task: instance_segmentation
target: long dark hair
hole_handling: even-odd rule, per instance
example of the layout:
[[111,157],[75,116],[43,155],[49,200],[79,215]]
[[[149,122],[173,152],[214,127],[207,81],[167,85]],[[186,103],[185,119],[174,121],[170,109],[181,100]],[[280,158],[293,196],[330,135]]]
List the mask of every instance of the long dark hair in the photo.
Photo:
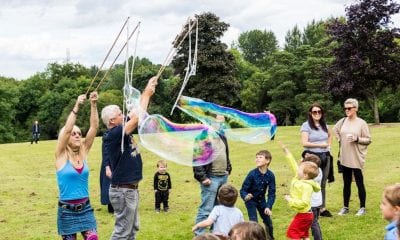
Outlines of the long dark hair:
[[323,131],[328,132],[328,131],[325,119],[325,113],[322,107],[319,103],[313,103],[309,109],[308,112],[308,122],[311,129],[318,130],[318,129],[315,125],[314,121],[312,117],[312,110],[314,107],[318,107],[321,111],[321,118],[319,121],[321,127]]

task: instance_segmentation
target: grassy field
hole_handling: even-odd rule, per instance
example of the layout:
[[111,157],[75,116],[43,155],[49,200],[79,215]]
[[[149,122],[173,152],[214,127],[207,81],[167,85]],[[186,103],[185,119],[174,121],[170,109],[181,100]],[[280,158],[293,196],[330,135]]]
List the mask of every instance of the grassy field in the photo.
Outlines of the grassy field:
[[[55,141],[41,141],[38,145],[28,143],[6,144],[0,145],[0,239],[57,239],[56,217],[58,194],[54,164]],[[379,126],[370,126],[373,143],[369,146],[366,166],[364,175],[367,192],[367,215],[362,217],[355,216],[359,203],[355,183],[353,183],[349,215],[340,217],[336,215],[332,218],[322,218],[320,222],[325,239],[383,239],[386,222],[382,219],[379,206],[384,186],[400,181],[399,175],[400,169],[399,147],[400,143],[400,124],[386,124]],[[173,188],[170,197],[170,212],[158,214],[154,213],[154,198],[152,186],[153,175],[156,170],[155,165],[158,157],[142,148],[142,154],[144,161],[144,178],[140,185],[140,208],[141,228],[138,235],[138,239],[151,240],[155,239],[175,240],[192,238],[191,228],[193,224],[200,198],[199,186],[193,177],[191,168],[170,162],[168,166],[172,181]],[[285,239],[285,231],[294,213],[287,206],[282,196],[289,191],[288,184],[292,176],[283,154],[275,140],[262,145],[249,145],[230,141],[230,151],[233,170],[228,181],[239,189],[248,171],[254,167],[254,155],[258,150],[267,149],[273,154],[271,168],[277,179],[277,197],[273,212],[273,220],[276,240]],[[101,161],[101,139],[97,138],[89,156],[90,172],[90,198],[95,211],[100,239],[109,239],[115,219],[107,211],[106,206],[100,205],[99,186],[99,169]],[[276,140],[283,141],[297,157],[301,152],[299,127],[279,127]],[[342,178],[335,170],[335,182],[327,186],[327,207],[335,214],[342,206]],[[237,205],[243,212],[247,220],[247,212],[242,200],[238,199]],[[337,142],[332,147],[333,156],[337,153]]]

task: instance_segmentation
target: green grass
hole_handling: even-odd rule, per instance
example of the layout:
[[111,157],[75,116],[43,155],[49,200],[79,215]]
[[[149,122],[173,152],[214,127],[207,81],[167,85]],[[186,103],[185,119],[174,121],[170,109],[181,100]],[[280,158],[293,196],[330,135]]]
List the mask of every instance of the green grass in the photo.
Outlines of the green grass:
[[[56,220],[58,193],[55,174],[54,157],[55,141],[41,141],[38,145],[28,143],[6,144],[0,145],[0,239],[57,239]],[[354,216],[358,208],[359,203],[355,184],[353,182],[350,206],[351,215],[340,217],[336,215],[332,218],[322,218],[320,222],[325,239],[383,239],[386,222],[382,219],[379,207],[382,191],[385,186],[399,181],[400,162],[398,149],[400,142],[400,124],[387,124],[380,126],[371,126],[373,143],[369,146],[366,166],[364,174],[367,193],[367,215],[363,217]],[[192,168],[170,162],[168,165],[173,187],[170,197],[170,212],[156,215],[154,211],[154,200],[152,182],[158,157],[142,148],[142,153],[144,164],[144,178],[140,185],[140,216],[141,228],[138,235],[138,239],[150,240],[157,239],[192,239],[191,229],[198,207],[200,196],[198,183],[193,179]],[[230,151],[233,169],[228,181],[239,189],[248,171],[255,167],[254,160],[256,151],[267,148],[273,155],[271,168],[277,179],[277,197],[273,212],[273,220],[276,239],[285,239],[285,231],[294,214],[287,206],[282,196],[289,191],[287,186],[291,178],[291,174],[282,152],[275,140],[262,145],[250,145],[230,141]],[[99,169],[101,161],[101,139],[97,138],[89,156],[90,172],[90,198],[95,211],[100,239],[108,239],[113,229],[114,219],[107,211],[106,207],[100,205],[99,188]],[[279,127],[276,139],[284,142],[295,155],[299,156],[301,152],[299,126],[294,127]],[[342,177],[335,172],[336,181],[327,186],[327,208],[335,213],[342,207]],[[242,200],[238,199],[237,205],[243,212],[247,220],[247,213]],[[335,141],[332,152],[336,155],[338,146]]]

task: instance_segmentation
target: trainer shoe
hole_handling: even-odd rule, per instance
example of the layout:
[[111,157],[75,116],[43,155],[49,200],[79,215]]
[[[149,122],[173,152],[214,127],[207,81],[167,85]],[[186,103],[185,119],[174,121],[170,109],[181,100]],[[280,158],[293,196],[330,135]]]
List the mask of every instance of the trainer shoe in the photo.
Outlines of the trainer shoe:
[[366,210],[365,207],[361,207],[363,208],[360,208],[356,214],[356,216],[362,216],[366,214]]
[[349,213],[349,208],[345,207],[344,207],[338,212],[338,216],[339,214],[340,216],[345,215]]
[[320,211],[320,216],[323,217],[332,217],[332,215],[329,210],[325,210],[321,212]]

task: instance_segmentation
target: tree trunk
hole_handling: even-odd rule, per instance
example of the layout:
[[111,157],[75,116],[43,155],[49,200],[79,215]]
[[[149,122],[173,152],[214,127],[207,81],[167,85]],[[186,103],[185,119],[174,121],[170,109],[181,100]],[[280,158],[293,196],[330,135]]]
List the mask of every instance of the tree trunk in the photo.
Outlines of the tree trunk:
[[372,96],[373,100],[373,105],[374,117],[374,121],[376,125],[379,125],[380,123],[379,114],[378,103],[378,99],[376,95],[377,94],[373,94]]
[[285,126],[289,126],[290,118],[290,114],[287,110],[285,116]]

